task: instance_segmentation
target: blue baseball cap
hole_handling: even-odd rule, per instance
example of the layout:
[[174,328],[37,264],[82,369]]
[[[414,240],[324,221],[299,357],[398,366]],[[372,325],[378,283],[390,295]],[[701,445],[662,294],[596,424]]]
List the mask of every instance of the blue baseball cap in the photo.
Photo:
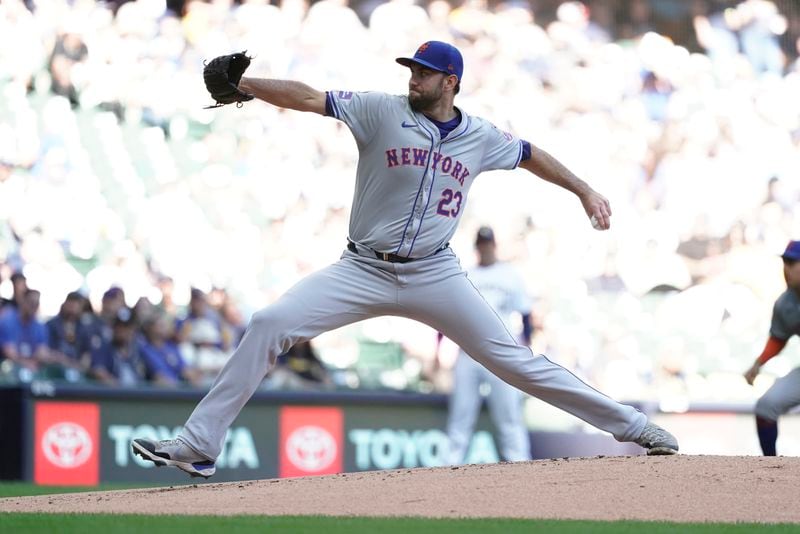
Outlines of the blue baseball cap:
[[785,260],[800,261],[800,241],[794,241],[789,242],[784,253],[780,256]]
[[419,46],[412,58],[396,58],[396,62],[404,66],[409,67],[413,64],[418,64],[443,73],[455,75],[460,81],[463,73],[463,60],[460,52],[453,46],[447,43],[439,41],[428,41]]

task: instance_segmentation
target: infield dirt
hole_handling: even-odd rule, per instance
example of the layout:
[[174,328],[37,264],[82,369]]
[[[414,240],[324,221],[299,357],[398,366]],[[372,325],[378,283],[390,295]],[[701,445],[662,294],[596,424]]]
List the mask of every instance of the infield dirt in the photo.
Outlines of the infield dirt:
[[797,489],[800,482],[800,457],[679,456],[665,457],[625,456],[541,460],[528,462],[364,472],[314,477],[219,483],[205,482],[192,485],[118,491],[63,494],[0,499],[0,512],[20,512],[234,515],[246,514],[277,515],[488,517],[615,520],[658,520],[682,522],[800,522],[800,509],[797,505]]

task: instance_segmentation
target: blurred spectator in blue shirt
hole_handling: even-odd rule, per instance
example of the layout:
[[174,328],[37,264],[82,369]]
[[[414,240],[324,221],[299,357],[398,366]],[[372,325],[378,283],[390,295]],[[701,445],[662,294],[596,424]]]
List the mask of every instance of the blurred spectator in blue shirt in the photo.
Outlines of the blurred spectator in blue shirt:
[[18,303],[18,309],[6,313],[0,321],[0,346],[4,358],[12,363],[16,369],[22,368],[34,372],[38,371],[41,365],[49,360],[48,353],[46,329],[43,323],[36,318],[39,308],[40,292],[29,288]]
[[116,286],[112,286],[104,293],[101,302],[100,317],[109,325],[116,321],[118,311],[126,306],[124,290],[121,288]]
[[87,344],[80,348],[80,353],[89,353],[89,361],[91,356],[91,351],[98,348],[104,343],[109,341],[111,337],[111,331],[108,327],[107,340],[103,337],[105,333],[106,327],[104,322],[94,310],[89,298],[81,294],[82,300],[82,304],[80,318],[81,328],[85,334],[83,341]]
[[177,343],[192,342],[193,333],[193,329],[197,328],[198,324],[203,324],[202,329],[207,329],[209,323],[215,331],[213,336],[215,340],[214,345],[218,348],[222,348],[222,332],[218,314],[209,305],[206,294],[201,290],[197,288],[192,288],[190,297],[189,306],[186,316],[179,319],[176,323],[176,339]]
[[135,386],[146,382],[148,370],[144,360],[139,353],[138,346],[135,341],[136,331],[136,323],[132,311],[127,308],[120,308],[112,322],[112,332],[110,342],[105,343],[91,352],[91,365],[89,373],[91,377],[104,384],[114,386]]
[[113,326],[117,318],[118,311],[125,308],[125,301],[124,292],[120,287],[112,286],[103,295],[101,301],[101,309],[96,315],[91,308],[91,304],[88,303],[89,310],[85,310],[84,320],[89,323],[91,343],[92,349],[96,349],[103,345],[110,343],[113,336]]
[[161,313],[147,297],[140,297],[133,307],[133,312],[139,325],[142,326],[146,322],[152,318],[160,315]]
[[145,362],[151,376],[151,381],[157,384],[174,386],[184,382],[197,387],[201,384],[201,375],[196,369],[186,364],[179,351],[177,345],[169,341],[172,336],[172,323],[166,315],[158,314],[145,319],[142,326],[143,335],[140,339],[139,346],[140,353]]
[[58,366],[62,367],[65,373],[65,377],[76,381],[75,371],[82,374],[89,370],[90,346],[90,334],[89,325],[81,320],[84,307],[84,297],[78,292],[70,292],[62,304],[59,313],[45,323],[48,339],[48,345],[50,349],[51,361]]

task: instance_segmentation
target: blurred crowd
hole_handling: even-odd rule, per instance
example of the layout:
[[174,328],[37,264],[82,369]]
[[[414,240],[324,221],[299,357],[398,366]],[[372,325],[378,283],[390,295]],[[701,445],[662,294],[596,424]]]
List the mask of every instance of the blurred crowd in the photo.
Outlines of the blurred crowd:
[[[639,0],[517,2],[378,0],[349,5],[347,0],[138,1],[130,2],[4,0],[0,5],[0,295],[5,298],[4,329],[23,328],[33,317],[42,324],[24,334],[40,341],[25,355],[3,343],[4,358],[25,368],[62,367],[63,375],[123,384],[132,379],[167,384],[206,384],[231,352],[251,312],[273,301],[298,279],[336,260],[344,248],[357,152],[349,132],[337,121],[255,103],[212,110],[201,77],[203,60],[239,49],[254,56],[249,75],[301,80],[317,88],[406,92],[407,71],[393,62],[430,38],[450,41],[462,50],[466,66],[457,105],[548,150],[610,199],[614,215],[611,232],[594,232],[573,197],[521,172],[487,174],[477,180],[453,246],[467,263],[472,259],[471,236],[482,223],[495,227],[500,250],[524,272],[539,323],[532,345],[619,399],[750,400],[799,355],[793,346],[767,367],[753,391],[740,376],[764,344],[772,301],[784,289],[778,256],[788,240],[800,236],[800,87],[800,12],[794,2]],[[308,383],[354,387],[368,383],[359,372],[336,374],[369,361],[387,364],[376,382],[388,387],[447,391],[447,367],[431,371],[436,332],[400,319],[385,317],[323,335],[295,352],[316,371],[294,372],[270,382],[276,387],[304,387]],[[121,346],[137,351],[136,364],[119,365]]]
[[39,313],[41,293],[28,285],[26,276],[21,272],[11,274],[12,295],[0,302],[0,351],[4,357],[0,366],[5,379],[28,381],[35,379],[49,379],[76,382],[92,381],[111,386],[137,386],[148,384],[163,386],[204,386],[209,384],[243,334],[244,327],[223,290],[215,290],[208,295],[199,289],[192,289],[189,305],[180,311],[171,299],[172,280],[165,277],[158,281],[163,297],[156,307],[147,298],[140,298],[133,307],[126,306],[124,289],[114,286],[103,293],[98,310],[81,291],[70,291],[65,297],[56,315],[43,320]]
[[[131,308],[126,304],[125,291],[114,285],[104,292],[97,311],[82,291],[69,291],[55,316],[43,320],[39,313],[41,292],[29,286],[26,277],[21,271],[10,275],[11,296],[0,301],[0,375],[5,381],[60,380],[72,383],[93,382],[110,386],[137,387],[149,385],[164,387],[209,387],[241,339],[246,327],[242,317],[224,289],[215,288],[209,293],[192,287],[187,307],[178,307],[172,298],[173,282],[168,276],[156,280],[161,296],[158,306],[142,296]],[[299,344],[280,356],[277,370],[271,374],[268,385],[278,387],[326,386],[331,381],[310,343]]]

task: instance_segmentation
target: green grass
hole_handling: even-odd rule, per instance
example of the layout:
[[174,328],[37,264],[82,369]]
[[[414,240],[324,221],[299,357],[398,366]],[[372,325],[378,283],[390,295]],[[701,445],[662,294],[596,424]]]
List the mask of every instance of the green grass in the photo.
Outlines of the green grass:
[[[379,532],[383,534],[460,534],[465,533],[510,534],[540,532],[550,534],[643,534],[717,534],[800,533],[800,525],[726,524],[688,524],[628,521],[616,522],[537,520],[495,519],[447,519],[292,516],[273,517],[257,516],[180,516],[49,514],[0,513],[0,532],[29,533],[68,533],[85,534],[89,529],[106,534],[137,534],[143,532],[150,534],[180,534],[187,531],[193,534],[215,534],[226,531],[234,534],[245,533],[282,532],[320,534],[371,534]],[[143,484],[105,484],[95,487],[40,486],[19,482],[0,482],[0,497],[6,497],[88,491],[102,491],[148,487],[154,486]]]
[[461,534],[466,532],[508,534],[539,532],[550,534],[594,533],[601,534],[654,534],[677,533],[697,534],[714,533],[800,533],[800,526],[791,525],[719,524],[680,524],[653,522],[540,521],[503,519],[444,519],[320,517],[274,517],[242,516],[234,517],[103,515],[47,514],[0,514],[0,531],[19,533],[85,533],[89,529],[106,534],[140,533],[155,534],[159,533],[178,534],[184,532],[195,534],[284,532],[318,534],[322,531],[326,534],[408,534]]

